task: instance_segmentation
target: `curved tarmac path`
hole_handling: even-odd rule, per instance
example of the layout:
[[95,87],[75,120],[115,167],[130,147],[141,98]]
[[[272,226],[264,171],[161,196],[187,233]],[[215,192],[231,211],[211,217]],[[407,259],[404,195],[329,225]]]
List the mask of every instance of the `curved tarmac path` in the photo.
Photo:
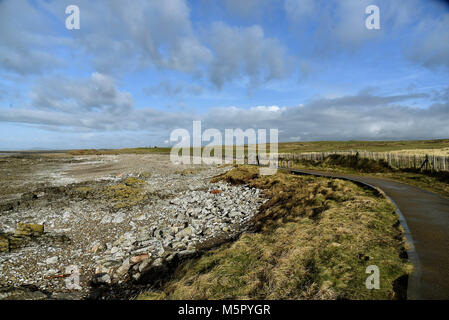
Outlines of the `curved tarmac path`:
[[379,178],[338,173],[309,170],[296,170],[289,170],[294,174],[305,174],[350,180],[366,185],[373,186],[383,191],[397,206],[401,222],[405,230],[407,240],[412,245],[412,249],[408,250],[409,259],[414,265],[414,271],[408,281],[407,299],[449,299],[449,199],[437,194],[407,184]]

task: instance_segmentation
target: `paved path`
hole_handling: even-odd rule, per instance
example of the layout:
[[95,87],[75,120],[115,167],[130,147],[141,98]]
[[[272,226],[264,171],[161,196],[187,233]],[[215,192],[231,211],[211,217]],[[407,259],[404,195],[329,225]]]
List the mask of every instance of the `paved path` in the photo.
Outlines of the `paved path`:
[[449,199],[437,194],[406,184],[378,178],[309,170],[290,170],[295,174],[309,174],[330,177],[335,177],[352,180],[373,186],[382,190],[396,205],[409,242],[412,241],[413,247],[409,252],[409,259],[415,266],[415,271],[409,279],[408,292],[408,299],[449,299]]

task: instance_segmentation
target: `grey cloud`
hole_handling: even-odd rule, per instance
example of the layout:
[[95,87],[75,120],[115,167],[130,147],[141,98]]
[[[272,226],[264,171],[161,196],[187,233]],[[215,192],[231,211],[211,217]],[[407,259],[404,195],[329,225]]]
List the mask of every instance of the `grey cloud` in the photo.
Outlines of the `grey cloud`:
[[90,78],[86,80],[73,80],[62,77],[46,79],[41,80],[38,84],[30,93],[31,102],[32,106],[41,109],[47,109],[72,113],[76,113],[99,110],[116,114],[130,111],[133,106],[133,99],[130,93],[126,92],[121,92],[117,89],[116,84],[114,79],[110,77],[96,72],[92,74]]
[[59,67],[63,65],[63,61],[48,51],[50,47],[60,45],[64,43],[63,39],[55,37],[48,33],[49,27],[48,23],[45,19],[28,1],[21,0],[15,1],[0,1],[0,72],[2,69],[10,72],[14,72],[22,75],[31,74],[40,74],[46,71]]
[[[387,36],[396,35],[402,39],[398,44],[403,46],[403,55],[411,60],[428,68],[449,67],[449,19],[448,6],[437,1],[429,1],[417,0],[399,1],[379,0],[374,2],[370,0],[349,0],[332,2],[325,0],[285,0],[284,7],[289,20],[299,31],[303,25],[312,24],[313,28],[308,25],[308,30],[313,30],[315,53],[323,54],[337,50],[352,51],[364,44],[381,39]],[[381,29],[374,31],[365,28],[365,8],[373,3],[380,8]],[[443,14],[438,18],[427,12],[431,6]],[[420,20],[416,20],[416,12],[420,12]],[[404,33],[411,36],[402,37]]]
[[368,108],[387,105],[392,103],[425,98],[429,98],[429,94],[411,94],[403,95],[381,96],[376,96],[372,94],[361,91],[358,95],[352,96],[345,96],[332,99],[320,99],[312,102],[307,106],[312,107],[320,107],[321,105],[325,105],[328,107],[347,107]]
[[382,31],[376,31],[368,30],[365,26],[365,8],[369,5],[374,4],[369,0],[351,0],[330,2],[326,0],[285,0],[284,7],[287,17],[299,32],[304,29],[303,26],[307,25],[308,32],[314,32],[314,45],[318,53],[332,52],[336,49],[355,49],[363,43],[377,38]]
[[[184,0],[150,1],[136,0],[130,5],[124,6],[122,1],[116,0],[105,3],[84,0],[79,2],[82,18],[82,26],[74,35],[78,50],[92,58],[95,69],[103,73],[114,73],[152,67],[188,73],[195,79],[202,78],[209,79],[216,87],[221,88],[225,83],[240,79],[247,80],[252,87],[264,82],[285,77],[292,68],[293,60],[287,53],[287,48],[276,39],[266,37],[261,26],[255,25],[250,27],[234,28],[222,23],[213,23],[210,30],[200,30],[203,38],[199,38],[191,23],[189,8]],[[55,14],[61,11],[70,1],[47,4],[47,9]]]
[[[125,5],[122,0],[98,1],[81,0],[76,2],[80,9],[82,18],[81,27],[74,35],[75,40],[79,51],[92,57],[95,69],[105,73],[120,72],[145,68],[149,67],[162,68],[195,74],[200,74],[204,63],[211,59],[211,52],[197,38],[192,27],[189,14],[189,8],[184,0],[173,0],[157,1],[135,0]],[[52,14],[59,15],[71,1],[60,1],[43,4]]]
[[[420,95],[374,96],[364,93],[359,95],[317,100],[295,107],[262,106],[245,109],[234,107],[211,108],[204,114],[195,114],[161,111],[150,107],[130,108],[127,112],[119,114],[100,109],[94,111],[88,107],[80,107],[84,112],[75,115],[63,109],[10,108],[1,110],[0,121],[66,128],[76,132],[116,132],[127,131],[132,136],[134,132],[146,132],[158,137],[160,143],[169,137],[170,131],[176,128],[184,128],[191,130],[193,120],[203,120],[203,129],[214,128],[222,130],[226,128],[279,128],[281,141],[288,141],[292,136],[304,140],[389,139],[422,139],[447,137],[449,133],[449,103],[447,99],[431,105],[427,108],[408,107],[406,102],[424,98]],[[79,98],[77,103],[85,103],[90,106],[89,102]]]
[[420,22],[414,33],[415,42],[407,50],[407,56],[414,61],[428,68],[433,68],[442,66],[449,69],[449,13],[446,13],[444,16],[437,20],[425,20]]
[[202,94],[203,90],[202,86],[194,85],[189,85],[185,83],[177,83],[173,84],[173,83],[167,80],[163,80],[156,85],[147,87],[142,90],[148,95],[162,95],[171,97],[182,96],[186,94],[191,95],[198,95]]

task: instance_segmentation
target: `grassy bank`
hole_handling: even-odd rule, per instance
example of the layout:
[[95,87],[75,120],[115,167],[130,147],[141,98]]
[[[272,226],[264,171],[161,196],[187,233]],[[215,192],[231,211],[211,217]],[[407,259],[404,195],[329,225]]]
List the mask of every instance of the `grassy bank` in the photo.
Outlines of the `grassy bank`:
[[[380,195],[349,182],[322,178],[295,176],[280,172],[273,176],[259,176],[257,167],[240,166],[217,178],[234,184],[245,183],[261,189],[270,200],[261,207],[259,215],[255,219],[253,232],[244,234],[236,241],[205,253],[199,258],[188,261],[178,267],[171,280],[158,290],[144,293],[138,299],[391,299],[404,298],[405,292],[406,275],[411,272],[411,267],[404,258],[404,242],[402,232],[392,204]],[[380,290],[369,290],[365,288],[366,268],[370,265],[377,265],[380,270]]]
[[406,170],[400,170],[392,168],[385,162],[381,160],[377,161],[359,158],[352,156],[333,155],[328,157],[323,161],[312,161],[304,160],[295,162],[293,167],[299,169],[313,169],[327,171],[373,176],[385,178],[417,186],[424,189],[438,193],[449,198],[449,172],[426,172],[412,169]]

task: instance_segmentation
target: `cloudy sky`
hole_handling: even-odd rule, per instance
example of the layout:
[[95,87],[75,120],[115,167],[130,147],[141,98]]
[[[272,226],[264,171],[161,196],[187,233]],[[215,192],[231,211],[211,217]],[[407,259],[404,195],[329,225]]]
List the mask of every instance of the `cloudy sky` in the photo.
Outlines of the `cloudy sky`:
[[[205,0],[63,1],[0,0],[0,150],[43,148],[110,148],[157,145],[162,146],[176,127],[192,130],[192,120],[202,120],[203,128],[278,128],[280,141],[414,139],[449,138],[449,3],[441,0],[235,0],[212,1]],[[65,28],[66,6],[76,4],[80,10],[80,30],[69,30]],[[373,4],[380,8],[380,30],[367,30],[365,8]]]

